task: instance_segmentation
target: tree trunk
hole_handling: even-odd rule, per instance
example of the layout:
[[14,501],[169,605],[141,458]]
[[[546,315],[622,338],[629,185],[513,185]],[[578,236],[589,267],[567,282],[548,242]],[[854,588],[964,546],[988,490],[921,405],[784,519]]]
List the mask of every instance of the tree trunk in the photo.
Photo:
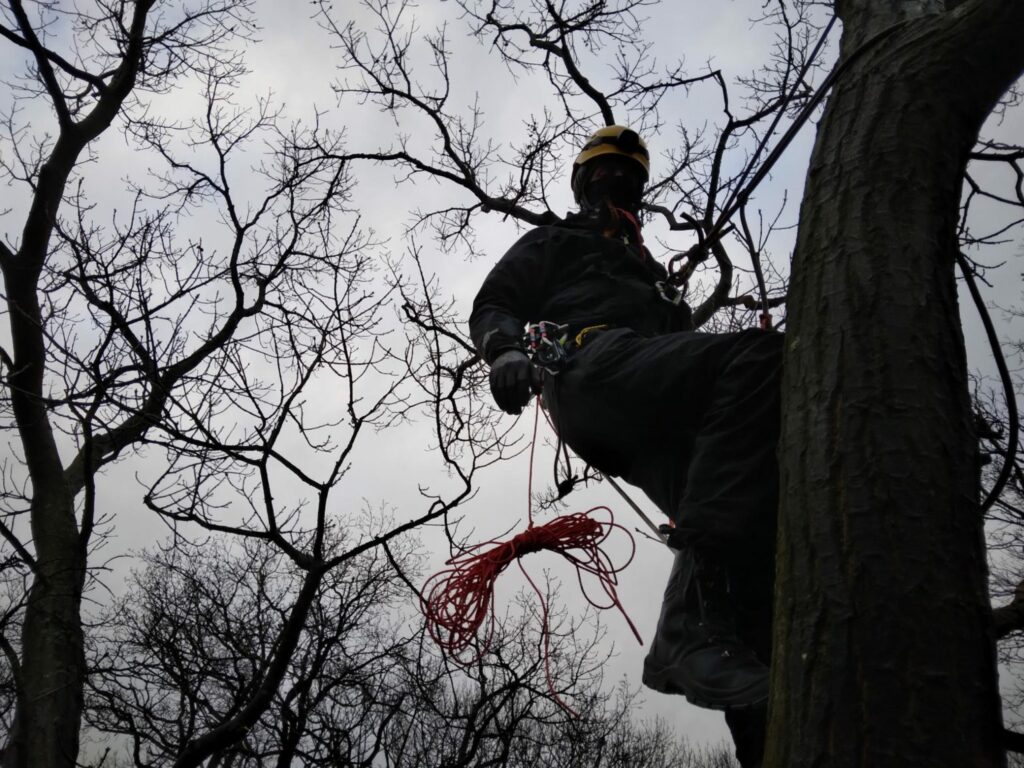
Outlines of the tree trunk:
[[[88,531],[79,531],[75,513],[75,489],[66,477],[44,396],[47,356],[39,280],[50,251],[52,235],[68,180],[83,150],[109,127],[133,89],[142,59],[146,18],[154,0],[138,0],[132,9],[130,28],[119,27],[126,48],[117,67],[106,74],[105,87],[92,108],[75,123],[53,67],[19,3],[11,8],[34,53],[39,79],[54,106],[60,133],[32,185],[34,193],[16,254],[0,242],[0,258],[13,354],[6,382],[32,488],[30,524],[35,555],[22,629],[21,663],[17,673],[17,702],[12,732],[0,750],[0,763],[6,768],[75,768],[77,761],[86,672],[81,606],[87,562]],[[89,461],[79,480],[84,485],[93,466]]]
[[[30,515],[34,558],[32,582],[26,602],[21,639],[21,662],[18,670],[16,714],[12,731],[0,757],[4,768],[74,768],[78,752],[85,674],[84,644],[80,613],[85,573],[85,552],[74,512],[74,495],[68,486],[42,394],[46,360],[42,313],[36,292],[48,231],[38,237],[26,226],[23,252],[2,262],[15,363],[6,381],[32,487]],[[52,220],[71,162],[48,164],[40,175],[39,190],[56,190],[56,194],[38,194],[35,203],[43,212],[37,215]]]
[[34,522],[48,523],[45,534],[37,537],[37,567],[26,607],[22,633],[22,652],[15,723],[1,763],[7,768],[75,768],[77,760],[86,668],[80,614],[85,564],[79,541],[70,496],[61,492],[59,479],[53,493],[34,493],[32,517]]
[[47,361],[43,314],[36,291],[56,213],[69,173],[85,143],[79,138],[60,137],[50,158],[42,169],[18,254],[5,253],[0,263],[3,271],[14,361],[6,381],[32,487],[30,525],[35,553],[31,585],[26,603],[21,638],[21,663],[18,671],[16,712],[12,732],[0,758],[5,768],[75,768],[78,751],[85,675],[84,645],[80,614],[85,572],[85,552],[74,512],[74,494],[69,489],[43,395]]
[[[856,0],[836,5],[845,22],[843,56],[860,49],[856,63],[841,76],[825,109],[809,169],[789,294],[789,331],[785,362],[783,433],[780,448],[782,483],[772,690],[766,766],[1002,766],[1001,718],[977,481],[978,471],[954,272],[959,198],[966,160],[980,126],[1001,94],[1024,67],[1018,32],[1024,25],[1024,3],[1008,0],[971,0],[943,13],[923,14],[920,3]],[[872,36],[910,13],[922,15],[871,41]]]

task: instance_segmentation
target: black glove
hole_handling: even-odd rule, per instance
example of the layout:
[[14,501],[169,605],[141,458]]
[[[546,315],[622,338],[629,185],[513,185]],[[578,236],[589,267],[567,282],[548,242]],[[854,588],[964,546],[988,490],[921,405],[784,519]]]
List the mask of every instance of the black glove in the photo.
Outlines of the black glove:
[[490,384],[492,394],[497,405],[504,411],[511,414],[519,414],[524,406],[529,402],[532,392],[536,390],[538,378],[530,361],[526,354],[520,350],[512,349],[502,353],[492,362],[490,370]]

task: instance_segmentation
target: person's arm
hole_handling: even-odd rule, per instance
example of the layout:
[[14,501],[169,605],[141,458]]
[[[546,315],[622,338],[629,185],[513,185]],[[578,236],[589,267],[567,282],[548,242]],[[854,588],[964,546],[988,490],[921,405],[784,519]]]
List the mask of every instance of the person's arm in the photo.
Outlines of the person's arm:
[[510,349],[522,349],[522,339],[526,322],[537,319],[548,282],[550,266],[547,254],[550,237],[548,228],[538,228],[521,237],[495,265],[484,281],[474,301],[469,323],[472,340],[477,350],[486,362],[492,363],[499,354]]
[[536,318],[543,301],[543,293],[549,286],[550,262],[547,255],[548,231],[539,227],[519,239],[492,269],[477,294],[470,319],[470,330],[473,343],[483,359],[491,366],[490,380],[492,395],[500,408],[509,413],[519,413],[530,398],[535,376],[522,344],[525,323]]

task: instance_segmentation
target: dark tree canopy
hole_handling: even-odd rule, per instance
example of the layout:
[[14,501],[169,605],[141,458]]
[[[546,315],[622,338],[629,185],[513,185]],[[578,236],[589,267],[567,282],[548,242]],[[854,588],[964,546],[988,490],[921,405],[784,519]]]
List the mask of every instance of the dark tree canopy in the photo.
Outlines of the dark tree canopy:
[[[1020,0],[776,2],[679,9],[651,0],[467,0],[422,6],[401,0],[303,6],[316,29],[303,41],[324,66],[299,78],[330,84],[334,98],[303,112],[288,95],[246,80],[262,46],[287,39],[280,12],[243,0],[150,0],[82,5],[10,0],[0,8],[0,42],[17,68],[4,70],[0,260],[6,328],[0,340],[5,458],[0,464],[0,709],[3,766],[75,766],[86,726],[129,740],[136,765],[234,765],[377,759],[418,766],[427,752],[447,755],[445,765],[523,764],[709,765],[714,758],[624,716],[635,699],[600,692],[598,645],[574,644],[577,625],[567,618],[565,690],[593,704],[593,718],[571,724],[538,685],[539,645],[517,624],[480,669],[458,672],[429,648],[411,611],[419,568],[410,535],[416,528],[455,552],[477,535],[455,516],[494,473],[480,473],[523,449],[523,434],[489,406],[484,367],[464,335],[470,285],[451,265],[492,263],[497,233],[557,220],[569,205],[566,166],[596,124],[628,123],[653,139],[657,157],[643,208],[649,242],[679,277],[704,331],[748,326],[769,309],[787,334],[779,572],[768,765],[1003,765],[1004,739],[994,640],[1015,661],[1024,620],[1020,595],[1021,473],[1009,454],[1002,396],[970,381],[957,290],[957,261],[991,283],[1024,221],[1024,148],[986,119],[1019,120],[1013,84],[1024,69]],[[390,469],[421,491],[394,516],[367,516],[358,488],[374,446],[405,443],[413,427],[430,460]],[[126,598],[102,566],[130,511],[169,540],[148,552]],[[683,56],[674,39],[703,19],[709,37],[740,8],[750,21],[731,30],[743,69]],[[995,593],[1014,600],[992,614],[980,500],[1007,466],[1010,482],[990,512]],[[562,455],[544,500],[557,509],[568,490],[600,479]],[[812,130],[818,131],[806,169],[788,166]],[[108,174],[117,150],[131,157],[125,179]],[[570,763],[557,734],[572,731]]]

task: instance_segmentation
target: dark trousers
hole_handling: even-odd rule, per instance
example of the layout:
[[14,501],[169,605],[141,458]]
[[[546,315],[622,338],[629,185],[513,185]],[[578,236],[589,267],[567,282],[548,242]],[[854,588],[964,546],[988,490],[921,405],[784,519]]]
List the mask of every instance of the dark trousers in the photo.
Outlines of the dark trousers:
[[[725,334],[682,332],[646,339],[625,328],[592,333],[561,373],[548,379],[544,394],[561,438],[589,464],[639,487],[674,523],[680,535],[704,555],[728,566],[739,637],[769,663],[778,479],[776,452],[779,430],[782,333],[754,330]],[[764,738],[764,711],[732,712],[727,718],[743,765],[757,765]]]

